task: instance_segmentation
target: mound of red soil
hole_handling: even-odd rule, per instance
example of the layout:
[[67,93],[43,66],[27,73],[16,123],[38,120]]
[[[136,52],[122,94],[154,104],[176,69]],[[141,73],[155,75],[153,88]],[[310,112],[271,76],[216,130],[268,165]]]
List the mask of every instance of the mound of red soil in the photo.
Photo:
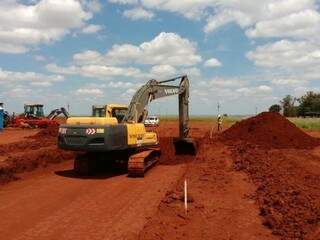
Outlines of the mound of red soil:
[[254,197],[260,208],[260,214],[264,219],[263,224],[267,227],[272,230],[273,234],[280,236],[283,239],[320,239],[320,201],[320,178],[319,171],[320,167],[319,162],[320,158],[312,154],[310,150],[284,149],[277,149],[267,150],[251,144],[243,144],[234,148],[233,152],[235,169],[239,171],[245,171],[257,187]]
[[308,135],[302,131],[284,117],[277,113],[264,112],[256,116],[246,119],[235,124],[227,130],[223,132],[222,137],[225,140],[231,140],[233,141],[240,140],[268,148],[292,148],[303,149],[312,148],[320,144],[319,140]]
[[57,141],[58,127],[48,127],[50,128],[43,129],[35,135],[28,137],[21,141],[12,143],[6,144],[1,145],[0,150],[0,154],[7,157],[5,161],[0,162],[0,184],[6,183],[11,181],[17,179],[16,174],[28,171],[31,171],[41,166],[44,167],[50,164],[59,163],[63,161],[68,160],[74,158],[75,154],[72,152],[63,151],[57,148]]
[[25,151],[34,150],[49,146],[56,145],[57,141],[58,127],[48,127],[50,128],[43,129],[35,135],[25,138],[25,140],[17,142],[6,144],[2,144],[0,148],[0,154],[3,155],[7,155],[19,152]]
[[50,126],[50,127],[42,129],[42,130],[33,136],[29,137],[32,138],[38,138],[36,139],[40,138],[42,139],[44,137],[57,137],[58,133],[58,131],[59,127],[57,126]]
[[21,173],[31,171],[39,167],[45,167],[50,164],[59,163],[74,158],[75,153],[61,150],[54,147],[44,149],[39,149],[35,151],[30,151],[26,154],[21,154],[14,156],[9,156],[6,161],[0,163],[0,184],[6,183],[12,180],[18,179],[16,176],[17,173]]

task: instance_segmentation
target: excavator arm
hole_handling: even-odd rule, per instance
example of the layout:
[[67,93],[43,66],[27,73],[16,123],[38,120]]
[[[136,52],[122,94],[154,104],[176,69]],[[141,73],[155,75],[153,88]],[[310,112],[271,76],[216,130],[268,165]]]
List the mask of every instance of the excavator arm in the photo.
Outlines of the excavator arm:
[[[128,108],[127,114],[126,114],[122,122],[135,122],[139,123],[144,122],[147,114],[146,107],[150,102],[160,98],[175,95],[179,95],[179,138],[175,139],[174,143],[176,148],[176,153],[185,153],[187,148],[190,148],[191,153],[196,153],[196,147],[194,141],[188,137],[189,129],[189,81],[186,75],[163,81],[151,80],[149,81],[139,89],[137,91],[133,97]],[[173,82],[180,79],[179,85],[168,85],[168,83]]]
[[68,112],[65,108],[62,107],[59,109],[60,108],[52,110],[48,116],[46,117],[51,120],[53,120],[54,119],[61,114],[62,114],[67,118],[69,117],[69,113]]
[[[147,113],[145,109],[149,102],[153,101],[157,99],[169,96],[175,95],[179,95],[179,120],[180,124],[183,129],[181,129],[183,134],[180,134],[180,137],[186,137],[188,128],[188,118],[189,120],[188,111],[189,85],[189,81],[187,76],[181,76],[175,78],[163,81],[150,80],[138,90],[133,97],[128,108],[128,111],[123,120],[123,122],[135,122],[140,123],[144,121]],[[181,79],[179,86],[166,84],[164,83],[172,82],[177,80]]]

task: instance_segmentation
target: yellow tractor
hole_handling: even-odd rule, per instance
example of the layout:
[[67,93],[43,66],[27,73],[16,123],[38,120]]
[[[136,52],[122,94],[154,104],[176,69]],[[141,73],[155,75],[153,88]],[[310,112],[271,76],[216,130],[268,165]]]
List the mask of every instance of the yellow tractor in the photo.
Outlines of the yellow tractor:
[[[146,131],[144,121],[149,113],[145,109],[149,102],[162,97],[175,95],[179,95],[179,137],[173,140],[177,154],[196,154],[196,146],[194,140],[188,137],[189,127],[188,128],[189,116],[188,108],[189,104],[189,81],[187,76],[183,76],[163,81],[150,80],[135,93],[129,105],[110,104],[103,106],[93,106],[92,111],[92,117],[74,117],[68,118],[66,124],[59,126],[58,145],[62,149],[85,152],[87,153],[75,159],[74,167],[76,172],[83,174],[87,174],[95,168],[93,159],[99,155],[100,161],[123,160],[127,165],[129,176],[143,176],[147,169],[155,164],[161,152],[159,145],[157,134],[153,132]],[[181,80],[178,86],[167,85],[166,83],[174,81],[179,79]]]

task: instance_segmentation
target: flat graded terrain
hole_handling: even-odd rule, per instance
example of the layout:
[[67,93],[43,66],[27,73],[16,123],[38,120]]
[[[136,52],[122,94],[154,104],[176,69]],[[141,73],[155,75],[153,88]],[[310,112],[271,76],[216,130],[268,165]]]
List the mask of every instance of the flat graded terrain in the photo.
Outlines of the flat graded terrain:
[[[190,135],[196,139],[199,147],[197,156],[175,156],[171,138],[178,135],[178,123],[173,121],[161,123],[160,127],[152,129],[159,133],[162,153],[159,164],[150,170],[143,179],[127,177],[124,171],[109,170],[89,177],[79,177],[72,172],[74,153],[61,151],[56,146],[56,129],[43,130],[14,143],[4,142],[5,135],[0,134],[3,161],[0,170],[1,185],[0,190],[0,235],[9,240],[14,239],[165,239],[301,239],[320,240],[320,150],[317,139],[308,136],[320,137],[320,133],[308,131],[308,135],[297,129],[292,130],[293,125],[289,126],[276,116],[262,116],[252,125],[252,121],[237,125],[222,133],[217,133],[211,122],[192,122]],[[290,138],[266,124],[262,125],[257,123],[262,118],[268,122],[280,121],[285,130],[291,132]],[[183,185],[186,178],[188,186],[188,212],[184,210]],[[300,136],[305,144],[299,144],[299,140],[289,140],[296,136]],[[276,145],[263,142],[264,136],[269,141],[276,141]],[[273,132],[282,137],[273,139]],[[263,135],[264,130],[268,130],[268,135]],[[257,132],[256,138],[251,136]],[[250,130],[244,130],[249,125]]]

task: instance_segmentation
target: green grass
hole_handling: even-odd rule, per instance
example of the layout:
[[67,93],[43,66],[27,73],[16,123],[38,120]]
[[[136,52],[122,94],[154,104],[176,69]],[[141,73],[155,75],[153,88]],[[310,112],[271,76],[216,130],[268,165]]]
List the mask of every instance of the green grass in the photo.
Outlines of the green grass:
[[[217,120],[216,116],[198,115],[199,116],[193,115],[191,116],[190,117],[190,121],[193,122],[193,121],[200,122],[217,122]],[[232,124],[236,122],[241,120],[244,117],[238,116],[229,116],[227,117],[223,117],[223,122],[226,123]],[[177,121],[178,120],[178,116],[172,115],[169,115],[165,116],[160,116],[160,121],[163,122]]]
[[320,118],[288,118],[288,120],[289,120],[297,126],[304,129],[316,130],[320,130]]
[[[296,126],[300,128],[312,130],[316,130],[320,131],[320,118],[288,118],[289,121],[293,122]],[[190,121],[193,122],[193,121],[200,122],[215,122],[217,121],[216,116],[211,116],[201,115],[197,116],[195,115],[191,115],[190,117]],[[229,116],[223,118],[223,123],[227,123],[231,125],[238,121],[240,121],[247,117],[241,116]],[[178,116],[172,115],[169,115],[165,116],[160,116],[160,121],[163,122],[177,121],[178,120]]]

